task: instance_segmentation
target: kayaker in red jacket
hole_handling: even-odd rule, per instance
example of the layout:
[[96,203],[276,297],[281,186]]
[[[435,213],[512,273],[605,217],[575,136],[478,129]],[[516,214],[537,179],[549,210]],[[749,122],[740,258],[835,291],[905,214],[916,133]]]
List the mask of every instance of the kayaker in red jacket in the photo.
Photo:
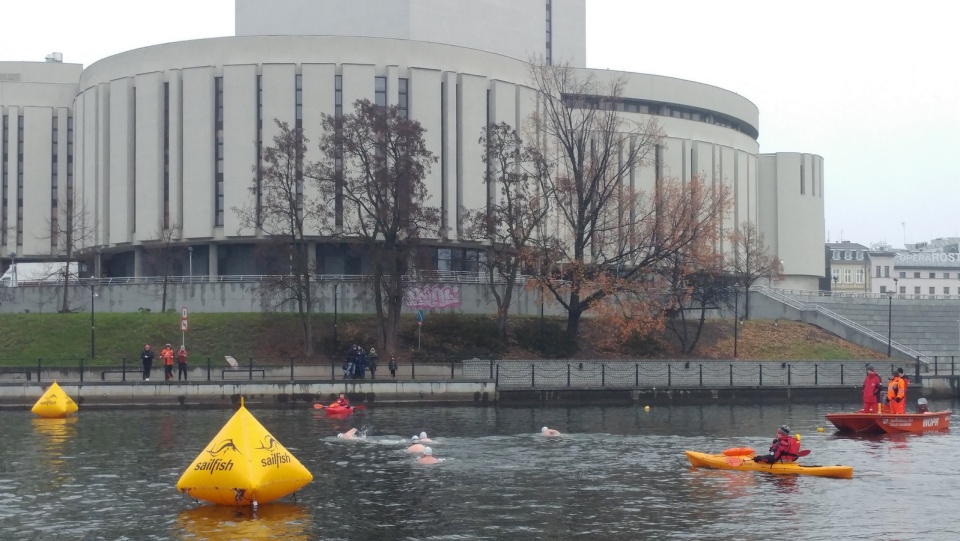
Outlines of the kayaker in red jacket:
[[789,427],[785,425],[778,430],[777,436],[770,447],[768,455],[762,455],[754,457],[754,461],[772,464],[776,462],[794,462],[798,457],[800,450],[800,443],[799,439],[791,435]]
[[349,402],[343,393],[341,393],[334,403],[334,405],[344,407],[350,407],[350,403]]
[[883,384],[881,379],[871,364],[867,364],[867,373],[863,385],[862,397],[863,403],[863,409],[859,412],[866,413],[878,413],[878,399],[882,392]]

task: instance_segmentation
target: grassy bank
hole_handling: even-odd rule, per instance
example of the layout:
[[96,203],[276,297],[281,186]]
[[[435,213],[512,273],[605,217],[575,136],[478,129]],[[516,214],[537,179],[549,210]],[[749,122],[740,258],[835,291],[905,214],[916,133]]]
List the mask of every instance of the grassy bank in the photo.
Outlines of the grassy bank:
[[[496,340],[492,317],[431,313],[421,330],[419,351],[416,319],[404,318],[397,353],[399,359],[485,357],[516,358],[562,357],[579,358],[732,358],[733,349],[732,321],[709,321],[695,355],[679,355],[674,339],[666,332],[633,341],[614,351],[593,349],[591,337],[606,331],[600,326],[586,319],[577,343],[565,338],[562,319],[518,318],[512,321],[510,342],[504,346]],[[185,342],[192,359],[214,358],[220,360],[226,354],[242,359],[252,356],[259,362],[289,362],[289,357],[301,358],[302,344],[298,317],[292,314],[237,313],[233,314],[191,313]],[[0,314],[0,367],[35,363],[37,359],[74,361],[82,358],[90,362],[90,314]],[[738,359],[876,359],[882,355],[843,341],[817,328],[802,323],[753,320],[741,325],[737,339]],[[122,357],[135,362],[145,342],[158,350],[166,343],[180,345],[179,313],[104,313],[95,315],[96,364],[117,364]],[[373,316],[339,315],[337,334],[341,348],[355,342],[366,347],[376,346]],[[335,357],[332,314],[317,314],[313,322],[316,361]]]

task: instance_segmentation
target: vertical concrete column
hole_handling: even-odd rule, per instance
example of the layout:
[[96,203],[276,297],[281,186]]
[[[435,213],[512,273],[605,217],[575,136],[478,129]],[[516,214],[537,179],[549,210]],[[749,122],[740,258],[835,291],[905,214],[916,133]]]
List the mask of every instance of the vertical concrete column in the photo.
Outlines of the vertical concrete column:
[[308,241],[307,248],[308,268],[312,270],[313,273],[316,273],[317,260],[316,256],[317,252],[317,245],[316,241]]
[[134,277],[140,277],[144,276],[144,263],[145,255],[143,247],[137,246],[134,250]]
[[218,276],[219,276],[218,263],[218,252],[217,250],[218,246],[215,242],[208,245],[208,273],[211,280]]

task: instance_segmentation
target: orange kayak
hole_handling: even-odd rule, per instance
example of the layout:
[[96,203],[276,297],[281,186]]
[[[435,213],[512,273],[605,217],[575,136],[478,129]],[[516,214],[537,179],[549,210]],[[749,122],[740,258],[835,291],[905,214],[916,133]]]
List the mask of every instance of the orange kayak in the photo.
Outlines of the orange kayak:
[[853,467],[840,465],[825,466],[815,465],[802,465],[795,462],[776,463],[770,464],[753,462],[753,456],[748,455],[740,456],[730,456],[722,454],[710,454],[687,450],[685,453],[692,466],[726,470],[749,471],[755,471],[779,475],[804,475],[850,479],[853,475]]

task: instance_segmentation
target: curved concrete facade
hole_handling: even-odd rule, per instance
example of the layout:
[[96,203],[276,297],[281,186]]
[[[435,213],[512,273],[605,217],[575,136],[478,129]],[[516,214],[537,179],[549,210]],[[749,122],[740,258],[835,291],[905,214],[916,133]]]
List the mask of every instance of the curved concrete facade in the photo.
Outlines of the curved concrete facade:
[[[246,35],[157,45],[118,54],[94,63],[61,89],[65,103],[48,105],[35,121],[28,122],[25,164],[27,172],[46,170],[48,178],[23,186],[23,209],[27,215],[50,215],[41,202],[49,200],[49,145],[31,144],[30,136],[49,140],[52,115],[74,124],[73,171],[92,232],[84,245],[99,256],[94,272],[115,276],[152,274],[142,249],[171,231],[174,242],[192,246],[189,263],[180,255],[180,274],[213,275],[259,273],[250,251],[257,241],[252,231],[243,229],[234,208],[247,205],[258,141],[269,142],[274,134],[273,118],[302,125],[308,138],[318,140],[323,114],[335,114],[338,101],[348,110],[357,98],[407,105],[409,116],[424,125],[426,143],[438,158],[426,181],[434,205],[444,208],[446,237],[437,240],[436,269],[467,270],[469,244],[457,238],[461,211],[486,205],[485,166],[477,139],[489,121],[522,126],[535,108],[536,94],[528,85],[528,68],[523,60],[464,46],[384,37]],[[727,232],[743,221],[756,222],[768,243],[784,261],[791,287],[814,287],[823,272],[823,166],[821,157],[804,154],[758,154],[759,110],[739,94],[705,84],[667,77],[578,68],[582,76],[603,79],[625,74],[626,84],[620,110],[630,118],[656,117],[666,134],[659,160],[662,176],[686,179],[698,174],[732,187],[736,203],[721,225]],[[314,251],[319,272],[334,274],[363,272],[363,261],[354,261],[344,248],[327,246],[318,233]],[[19,257],[40,258],[58,255],[37,238],[45,226],[38,219],[25,223],[24,242],[1,246],[4,256],[15,249]],[[6,157],[18,155],[16,123],[25,93],[0,92],[6,125]],[[652,184],[657,173],[653,169],[636,171],[637,185]],[[7,198],[7,227],[17,208]]]

